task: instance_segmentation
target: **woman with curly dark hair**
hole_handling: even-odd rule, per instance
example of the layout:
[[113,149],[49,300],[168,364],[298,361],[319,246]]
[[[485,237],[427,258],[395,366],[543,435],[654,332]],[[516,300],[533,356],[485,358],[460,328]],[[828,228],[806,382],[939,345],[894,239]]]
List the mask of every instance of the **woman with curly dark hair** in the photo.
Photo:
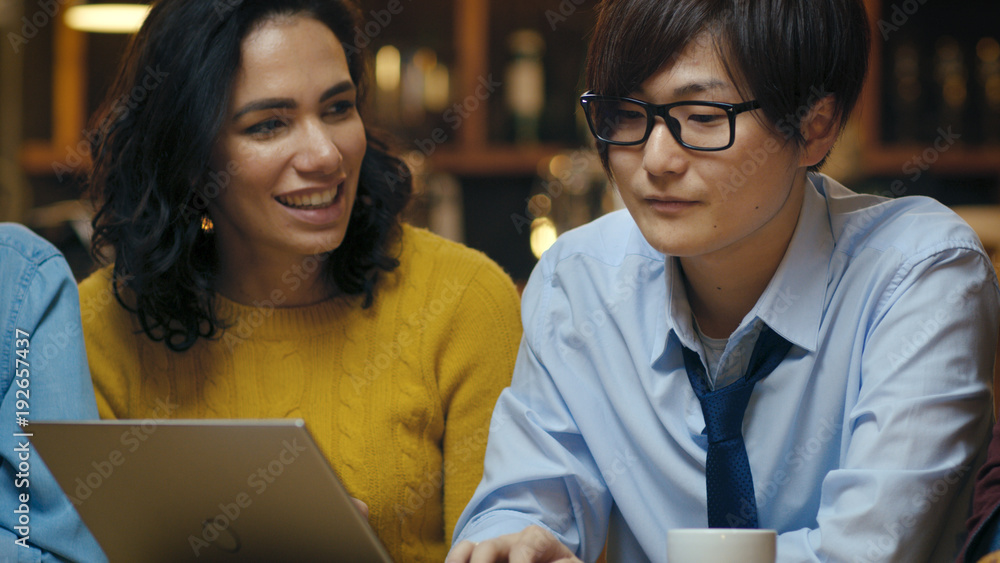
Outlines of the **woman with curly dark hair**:
[[480,477],[490,414],[499,391],[509,382],[520,333],[516,290],[504,272],[484,255],[402,223],[399,216],[410,196],[409,172],[364,125],[365,52],[348,42],[359,21],[355,9],[338,0],[160,0],[135,39],[91,136],[93,164],[88,181],[98,204],[93,251],[111,263],[80,284],[85,337],[100,412],[103,418],[303,418],[350,493],[370,505],[370,521],[393,557],[400,561],[443,560],[456,521]]

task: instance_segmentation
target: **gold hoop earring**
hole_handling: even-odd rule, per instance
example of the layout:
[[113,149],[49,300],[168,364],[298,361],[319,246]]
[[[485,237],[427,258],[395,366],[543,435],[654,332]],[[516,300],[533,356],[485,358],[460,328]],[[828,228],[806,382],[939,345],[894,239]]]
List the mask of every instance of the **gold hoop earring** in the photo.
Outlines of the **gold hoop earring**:
[[206,234],[212,234],[214,231],[214,224],[211,219],[206,215],[201,216],[201,230]]

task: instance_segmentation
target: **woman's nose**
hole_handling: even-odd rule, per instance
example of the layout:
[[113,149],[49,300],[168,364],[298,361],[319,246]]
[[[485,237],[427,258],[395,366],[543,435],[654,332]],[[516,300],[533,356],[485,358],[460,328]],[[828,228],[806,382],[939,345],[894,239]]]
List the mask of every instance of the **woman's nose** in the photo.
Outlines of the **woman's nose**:
[[337,145],[331,128],[320,122],[309,121],[304,125],[305,131],[300,142],[295,168],[304,173],[331,174],[337,171],[344,159]]

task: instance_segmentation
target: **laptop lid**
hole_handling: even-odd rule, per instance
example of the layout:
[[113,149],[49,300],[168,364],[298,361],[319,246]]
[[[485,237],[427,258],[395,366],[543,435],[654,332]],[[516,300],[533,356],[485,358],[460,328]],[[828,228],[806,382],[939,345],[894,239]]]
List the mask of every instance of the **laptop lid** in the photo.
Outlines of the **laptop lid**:
[[391,562],[390,557],[352,501],[301,420],[144,420],[33,422],[27,430],[32,443],[112,563],[140,561],[187,561],[210,562],[300,560]]

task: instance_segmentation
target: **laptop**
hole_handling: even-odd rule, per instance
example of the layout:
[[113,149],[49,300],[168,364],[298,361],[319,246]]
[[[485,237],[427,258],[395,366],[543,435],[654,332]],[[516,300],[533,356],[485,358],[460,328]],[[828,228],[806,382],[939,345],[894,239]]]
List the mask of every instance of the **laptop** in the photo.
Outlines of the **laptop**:
[[34,422],[25,431],[32,434],[31,442],[109,558],[110,562],[162,562],[313,561],[391,562],[391,558],[353,502],[310,435],[303,420],[146,420]]

